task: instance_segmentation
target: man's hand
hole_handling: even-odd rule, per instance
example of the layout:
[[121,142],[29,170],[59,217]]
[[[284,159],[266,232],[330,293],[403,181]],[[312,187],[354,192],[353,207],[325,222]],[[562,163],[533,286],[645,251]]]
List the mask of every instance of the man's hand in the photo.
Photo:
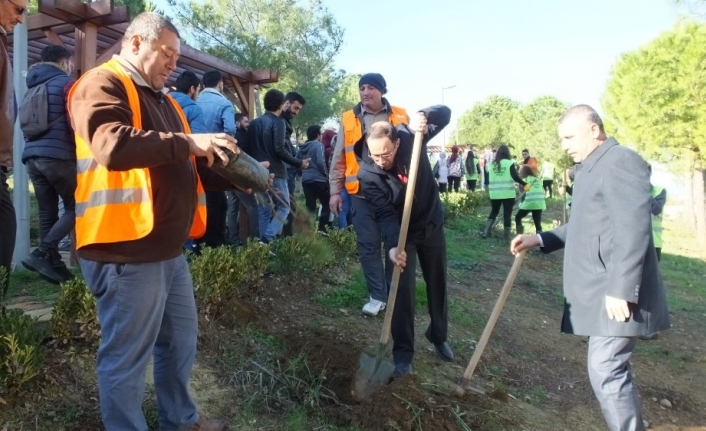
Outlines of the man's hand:
[[609,319],[614,320],[618,322],[626,322],[630,317],[630,312],[627,301],[610,296],[606,296],[605,304]]
[[262,162],[258,162],[265,168],[269,168],[270,164],[270,162],[268,161],[260,161]]
[[339,211],[341,211],[343,206],[342,199],[339,192],[338,194],[333,194],[330,196],[329,205],[331,212],[335,215],[333,216],[338,216]]
[[396,266],[400,266],[403,270],[406,266],[406,260],[407,256],[405,250],[398,253],[398,249],[399,248],[395,247],[390,249],[389,254],[389,258]]
[[416,133],[420,131],[424,134],[428,133],[427,118],[423,112],[418,112],[410,118],[409,128]]
[[239,150],[236,145],[237,141],[229,135],[224,133],[218,134],[190,134],[186,135],[190,148],[190,154],[200,157],[206,157],[208,161],[208,167],[212,166],[214,159],[214,153],[221,159],[224,166],[228,164],[229,160],[222,148],[227,148],[239,155]]
[[308,158],[303,160],[301,165],[300,168],[302,170],[307,169],[308,165],[309,167],[310,158]]
[[517,235],[511,242],[510,246],[510,250],[513,255],[516,255],[522,251],[531,249],[540,246],[539,238],[537,238],[537,235]]

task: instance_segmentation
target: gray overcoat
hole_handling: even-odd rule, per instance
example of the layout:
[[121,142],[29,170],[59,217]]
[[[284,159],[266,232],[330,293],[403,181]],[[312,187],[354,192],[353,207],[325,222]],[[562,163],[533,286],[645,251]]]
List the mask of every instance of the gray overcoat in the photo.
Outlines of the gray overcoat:
[[[650,204],[651,188],[647,164],[635,151],[619,145],[614,138],[605,141],[580,164],[576,165],[570,223],[541,234],[545,254],[565,247],[563,280],[565,300],[564,314],[561,327],[562,332],[588,336],[629,336],[648,335],[670,327],[665,292],[654,247],[651,226],[651,209]],[[627,300],[632,314],[628,322],[618,322],[609,319],[605,307],[605,295]]]

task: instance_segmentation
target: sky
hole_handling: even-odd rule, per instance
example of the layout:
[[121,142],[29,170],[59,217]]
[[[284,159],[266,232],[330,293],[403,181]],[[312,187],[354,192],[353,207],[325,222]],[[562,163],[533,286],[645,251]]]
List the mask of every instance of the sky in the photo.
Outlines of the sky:
[[[565,0],[354,0],[323,0],[325,5],[345,31],[344,45],[335,64],[349,73],[379,72],[386,78],[388,90],[387,98],[391,103],[413,111],[442,102],[442,87],[454,87],[443,91],[443,102],[453,110],[451,125],[446,129],[448,138],[458,118],[475,104],[494,94],[504,95],[525,104],[540,96],[551,95],[569,104],[587,103],[601,112],[601,97],[613,66],[623,53],[637,49],[671,28],[683,17],[671,0],[595,0],[591,1]],[[444,138],[441,134],[433,143],[441,144]]]

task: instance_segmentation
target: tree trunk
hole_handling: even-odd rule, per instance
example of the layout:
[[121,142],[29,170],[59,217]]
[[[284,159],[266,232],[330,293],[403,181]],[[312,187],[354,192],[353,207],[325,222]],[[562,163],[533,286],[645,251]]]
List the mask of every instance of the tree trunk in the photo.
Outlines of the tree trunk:
[[256,116],[258,117],[262,115],[262,108],[260,96],[260,88],[259,86],[255,89],[254,94],[256,112]]
[[694,180],[694,210],[696,221],[696,231],[698,243],[701,247],[706,246],[706,204],[704,198],[704,174],[701,159],[698,154],[695,161]]

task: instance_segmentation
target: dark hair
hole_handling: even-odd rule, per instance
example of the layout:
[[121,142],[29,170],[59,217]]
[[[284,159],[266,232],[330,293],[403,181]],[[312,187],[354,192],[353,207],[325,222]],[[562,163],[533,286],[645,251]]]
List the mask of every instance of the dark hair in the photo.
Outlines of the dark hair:
[[321,126],[319,125],[310,125],[307,129],[307,139],[310,141],[316,140],[321,134]]
[[520,176],[524,178],[528,176],[536,176],[534,171],[531,166],[527,165],[522,165],[519,172]]
[[476,172],[476,168],[474,163],[475,155],[473,151],[469,149],[465,162],[467,173],[470,175],[474,175]]
[[559,118],[558,123],[560,124],[567,118],[573,115],[580,113],[584,114],[589,121],[597,125],[601,133],[605,134],[605,130],[604,125],[601,118],[597,112],[591,106],[584,104],[579,104],[581,105],[576,105],[570,108]]
[[235,120],[236,122],[240,122],[242,119],[247,117],[247,115],[242,113],[236,113],[235,116]]
[[369,129],[366,134],[366,139],[376,139],[386,137],[390,139],[393,143],[397,141],[398,137],[396,128],[392,124],[387,121],[380,121],[371,125]]
[[183,71],[178,77],[175,84],[176,91],[187,94],[193,86],[197,91],[201,85],[201,81],[196,74],[190,71]]
[[265,95],[263,101],[265,110],[269,112],[273,112],[279,110],[282,106],[285,100],[285,96],[281,91],[274,89],[269,89]]
[[41,51],[41,61],[46,62],[58,63],[62,60],[73,58],[73,54],[66,48],[62,46],[58,45],[46,45]]
[[219,82],[223,81],[223,78],[220,72],[216,70],[212,70],[207,72],[203,76],[203,83],[205,87],[210,88],[217,86]]
[[498,170],[500,169],[500,161],[505,159],[510,160],[511,160],[511,158],[508,146],[504,144],[503,144],[498,147],[498,148],[496,152],[495,159],[493,163],[495,164],[495,169]]
[[293,102],[295,101],[299,102],[302,106],[304,106],[306,102],[303,96],[300,94],[296,92],[288,92],[285,97],[285,101]]

